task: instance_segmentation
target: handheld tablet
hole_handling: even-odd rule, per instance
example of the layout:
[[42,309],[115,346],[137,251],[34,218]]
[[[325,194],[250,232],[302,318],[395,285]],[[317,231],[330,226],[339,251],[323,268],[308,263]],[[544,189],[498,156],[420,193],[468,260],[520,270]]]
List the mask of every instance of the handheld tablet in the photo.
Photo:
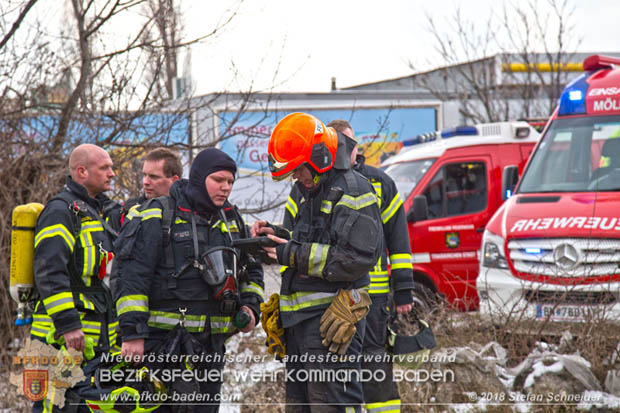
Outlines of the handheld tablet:
[[238,248],[247,253],[253,255],[260,255],[265,253],[262,247],[274,247],[279,244],[264,235],[260,237],[252,238],[245,238],[241,239],[233,240],[232,247]]

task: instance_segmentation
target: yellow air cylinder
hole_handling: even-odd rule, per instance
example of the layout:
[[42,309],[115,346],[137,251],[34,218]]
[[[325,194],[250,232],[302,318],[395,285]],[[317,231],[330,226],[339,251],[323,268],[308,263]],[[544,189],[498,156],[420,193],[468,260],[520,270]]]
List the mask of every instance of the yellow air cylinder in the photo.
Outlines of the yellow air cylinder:
[[31,314],[27,314],[27,304],[31,298],[34,287],[34,271],[33,267],[34,251],[35,223],[44,206],[39,203],[30,203],[14,207],[12,215],[11,249],[10,264],[10,291],[11,297],[15,300],[18,305],[17,314],[15,325],[21,325],[30,324],[32,320]]

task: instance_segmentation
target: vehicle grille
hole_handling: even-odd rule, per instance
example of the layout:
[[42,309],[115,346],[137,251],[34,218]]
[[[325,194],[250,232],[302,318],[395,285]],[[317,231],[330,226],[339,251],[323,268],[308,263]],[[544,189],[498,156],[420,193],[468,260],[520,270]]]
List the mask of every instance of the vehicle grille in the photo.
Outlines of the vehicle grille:
[[572,291],[544,291],[526,290],[524,293],[524,298],[530,303],[534,303],[545,304],[549,303],[554,304],[559,303],[563,304],[606,305],[614,304],[618,302],[618,297],[610,291],[594,292]]
[[599,239],[563,238],[562,239],[545,238],[541,239],[529,239],[509,240],[508,245],[509,258],[517,271],[524,273],[554,277],[574,278],[581,277],[596,277],[620,274],[620,240]]

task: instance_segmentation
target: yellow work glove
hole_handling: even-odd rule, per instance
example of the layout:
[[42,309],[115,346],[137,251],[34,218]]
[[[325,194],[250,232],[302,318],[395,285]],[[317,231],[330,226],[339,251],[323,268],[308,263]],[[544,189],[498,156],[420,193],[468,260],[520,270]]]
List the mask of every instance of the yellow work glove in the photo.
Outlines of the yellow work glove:
[[330,352],[341,355],[345,354],[356,332],[355,324],[361,320],[367,315],[371,301],[369,294],[364,290],[345,290],[341,289],[336,296],[331,304],[322,316],[320,322],[320,332],[323,339],[322,344],[328,348]]

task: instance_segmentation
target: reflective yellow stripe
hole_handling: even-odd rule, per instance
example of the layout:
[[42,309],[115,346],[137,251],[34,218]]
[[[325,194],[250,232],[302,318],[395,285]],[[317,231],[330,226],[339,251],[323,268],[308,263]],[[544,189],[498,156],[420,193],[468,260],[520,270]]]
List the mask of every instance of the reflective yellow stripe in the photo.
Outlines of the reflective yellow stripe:
[[86,286],[91,286],[92,282],[91,276],[94,275],[94,271],[97,260],[97,247],[94,243],[92,237],[92,232],[104,231],[102,224],[98,221],[87,221],[82,224],[79,238],[83,249],[84,261],[82,272],[82,278]]
[[312,243],[311,245],[311,249],[308,260],[308,275],[320,277],[322,278],[322,273],[326,263],[326,261],[330,246],[326,244]]
[[112,347],[116,345],[116,340],[118,333],[117,331],[118,327],[118,321],[114,321],[116,322],[109,323],[108,326],[108,334],[110,347]]
[[[179,313],[174,313],[159,311],[150,311],[150,315],[147,324],[151,327],[169,330],[175,327],[180,322],[181,316]],[[186,315],[184,323],[185,329],[190,332],[203,332],[206,324],[206,315],[196,316],[198,315]]]
[[210,319],[211,332],[214,334],[221,334],[228,333],[236,331],[236,326],[235,328],[231,317],[229,316],[211,316]]
[[64,292],[56,294],[44,299],[43,302],[46,308],[48,315],[52,315],[61,311],[75,308],[73,297],[71,292]]
[[240,282],[240,291],[243,293],[254,293],[260,296],[263,301],[264,299],[264,290],[260,285],[253,282],[248,283],[244,282]]
[[94,303],[93,303],[86,297],[81,293],[79,293],[79,300],[82,304],[83,308],[87,310],[93,310],[94,312],[95,308]]
[[116,306],[118,316],[132,311],[143,312],[149,312],[148,303],[148,297],[145,295],[128,295],[122,297],[117,301]]
[[289,212],[292,217],[295,218],[298,212],[298,207],[293,199],[289,196],[286,204],[285,207]]
[[126,215],[127,220],[132,220],[134,217],[139,216],[140,216],[140,213],[138,209],[140,206],[140,204],[138,204],[131,207]]
[[331,214],[333,206],[332,202],[331,201],[323,200],[320,209],[320,211],[326,214]]
[[383,223],[387,223],[391,218],[397,211],[403,203],[403,202],[399,194],[400,193],[397,193],[385,211],[383,211],[381,215]]
[[63,238],[72,253],[74,248],[75,243],[75,239],[71,232],[62,224],[58,224],[56,225],[49,226],[40,230],[35,237],[35,241],[34,245],[35,249],[43,239],[50,238],[55,236],[59,236]]
[[381,208],[382,196],[382,189],[381,182],[377,181],[373,181],[371,182],[377,196],[377,201],[379,209]]
[[349,195],[343,195],[340,200],[337,204],[337,206],[345,206],[351,209],[358,210],[363,208],[377,203],[377,199],[375,194],[370,192],[357,197],[353,197]]
[[316,292],[297,292],[290,295],[280,295],[280,311],[286,312],[287,311],[295,311],[307,308],[331,303],[336,295],[338,293]]
[[37,321],[36,322],[36,317],[32,324],[30,334],[34,336],[45,338],[49,332],[53,324],[51,321],[51,317],[49,322]]
[[176,224],[181,224],[188,223],[188,221],[182,219],[177,217],[174,222]]
[[142,221],[144,221],[153,218],[157,218],[161,219],[162,217],[162,213],[161,209],[155,208],[151,208],[142,211],[138,211],[139,216],[140,216]]
[[411,254],[402,253],[400,254],[393,254],[389,256],[390,263],[392,270],[399,269],[412,269],[412,258]]
[[366,408],[368,413],[400,413],[400,407],[401,403],[400,399],[394,399],[389,401],[383,402],[372,403],[366,404]]

